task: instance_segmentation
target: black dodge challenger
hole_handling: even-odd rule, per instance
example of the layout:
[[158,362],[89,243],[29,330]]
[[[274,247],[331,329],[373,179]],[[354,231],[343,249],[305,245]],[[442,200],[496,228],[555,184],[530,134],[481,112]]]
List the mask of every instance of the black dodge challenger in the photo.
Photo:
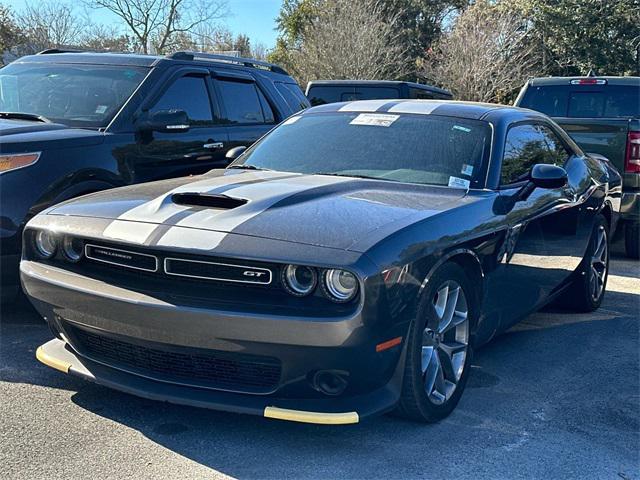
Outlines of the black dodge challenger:
[[382,100],[323,105],[291,117],[238,157],[229,167],[199,176],[145,184],[90,195],[53,207],[32,219],[25,231],[21,278],[26,292],[56,337],[36,350],[39,361],[64,372],[146,398],[302,422],[343,424],[392,410],[417,421],[437,421],[455,409],[468,379],[473,349],[554,299],[583,312],[598,308],[604,295],[609,263],[609,238],[618,218],[621,178],[604,158],[586,154],[549,118],[537,112],[505,106],[455,102]]

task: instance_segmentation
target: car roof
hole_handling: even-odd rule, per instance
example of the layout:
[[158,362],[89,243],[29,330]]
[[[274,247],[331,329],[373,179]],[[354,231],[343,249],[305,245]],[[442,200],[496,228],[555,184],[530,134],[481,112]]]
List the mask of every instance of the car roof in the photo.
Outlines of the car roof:
[[390,113],[400,113],[431,114],[480,120],[490,113],[498,111],[509,114],[531,117],[532,115],[547,118],[542,114],[526,109],[505,105],[485,103],[444,100],[405,99],[395,100],[383,99],[385,100],[365,100],[326,104],[310,108],[304,111],[303,115],[314,113],[333,112]]
[[608,85],[625,85],[640,86],[640,77],[636,76],[575,76],[573,77],[539,77],[530,79],[528,83],[535,86],[547,85],[548,86],[567,85],[571,84],[571,81],[578,80],[606,80]]
[[253,59],[216,54],[211,54],[195,52],[177,52],[166,56],[125,53],[98,52],[67,51],[56,49],[49,49],[34,55],[25,56],[18,59],[14,63],[58,63],[81,64],[112,65],[147,67],[153,67],[165,63],[176,63],[194,66],[194,65],[211,67],[213,65],[240,68],[238,69],[254,68],[263,73],[280,75],[288,81],[293,81],[286,71],[274,64]]
[[410,87],[425,90],[442,93],[448,95],[453,95],[448,90],[430,85],[406,81],[384,80],[313,80],[308,83],[308,88],[315,86],[370,86],[368,87],[377,86],[391,86],[406,85]]

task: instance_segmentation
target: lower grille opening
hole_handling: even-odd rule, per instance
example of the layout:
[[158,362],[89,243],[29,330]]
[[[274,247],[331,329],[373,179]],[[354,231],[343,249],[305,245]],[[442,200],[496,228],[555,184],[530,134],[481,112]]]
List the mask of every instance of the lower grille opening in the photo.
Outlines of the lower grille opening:
[[128,371],[163,381],[207,388],[246,393],[265,394],[273,392],[277,388],[281,373],[281,363],[277,358],[194,348],[169,346],[170,350],[162,348],[162,344],[147,342],[143,345],[129,342],[118,337],[107,336],[66,323],[65,330],[69,335],[72,345],[79,353],[99,362]]

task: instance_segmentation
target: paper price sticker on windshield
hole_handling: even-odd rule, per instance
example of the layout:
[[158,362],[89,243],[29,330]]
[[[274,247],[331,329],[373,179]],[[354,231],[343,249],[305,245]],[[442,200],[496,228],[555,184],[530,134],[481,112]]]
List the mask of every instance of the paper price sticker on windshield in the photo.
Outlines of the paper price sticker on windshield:
[[470,181],[462,178],[451,176],[449,178],[448,186],[451,187],[455,188],[468,189],[470,185]]
[[388,127],[392,125],[399,117],[399,115],[385,114],[365,113],[360,114],[349,123],[355,125],[364,125],[375,126]]

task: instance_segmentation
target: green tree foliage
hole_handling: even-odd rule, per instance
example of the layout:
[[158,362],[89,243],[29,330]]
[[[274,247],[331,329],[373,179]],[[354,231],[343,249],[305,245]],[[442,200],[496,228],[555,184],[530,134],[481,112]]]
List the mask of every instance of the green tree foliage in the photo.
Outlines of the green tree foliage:
[[386,0],[386,14],[401,13],[398,23],[401,30],[404,43],[408,46],[410,59],[413,64],[424,55],[425,51],[433,42],[439,38],[446,20],[470,4],[472,0]]
[[638,74],[638,48],[640,44],[640,0],[501,0],[500,4],[505,8],[516,9],[529,19],[536,36],[539,56],[545,73],[553,75],[572,75],[585,74],[593,68],[600,75],[613,75]]

